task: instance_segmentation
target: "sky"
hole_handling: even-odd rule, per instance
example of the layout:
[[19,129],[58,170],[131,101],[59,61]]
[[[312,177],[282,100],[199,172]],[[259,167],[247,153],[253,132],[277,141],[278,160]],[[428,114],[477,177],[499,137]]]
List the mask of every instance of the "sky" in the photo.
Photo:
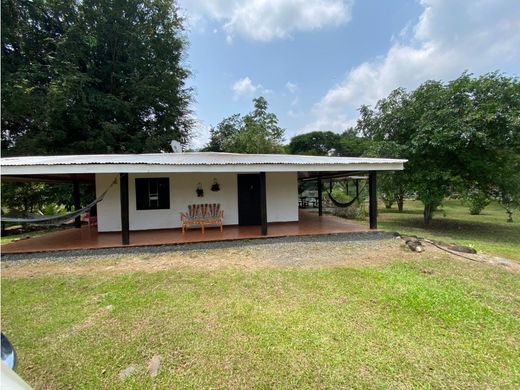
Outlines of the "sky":
[[359,107],[363,104],[372,105],[398,87],[413,89],[425,81],[432,79],[446,81],[456,78],[465,71],[478,75],[497,70],[511,76],[520,76],[520,0],[235,0],[179,0],[179,7],[186,20],[188,46],[185,61],[192,72],[188,85],[195,90],[194,115],[197,123],[192,148],[201,148],[209,140],[209,128],[218,124],[222,119],[236,113],[245,114],[253,110],[252,98],[264,96],[284,129],[286,143],[295,135],[317,130],[341,132],[356,123]]

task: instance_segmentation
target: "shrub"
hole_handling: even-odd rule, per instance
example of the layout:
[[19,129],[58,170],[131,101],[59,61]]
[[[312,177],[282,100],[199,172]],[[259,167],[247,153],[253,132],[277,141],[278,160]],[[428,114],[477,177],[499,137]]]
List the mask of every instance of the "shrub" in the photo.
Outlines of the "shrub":
[[464,204],[468,206],[471,215],[479,215],[484,208],[490,204],[490,200],[487,194],[477,189],[473,188],[466,191],[463,196],[463,200]]

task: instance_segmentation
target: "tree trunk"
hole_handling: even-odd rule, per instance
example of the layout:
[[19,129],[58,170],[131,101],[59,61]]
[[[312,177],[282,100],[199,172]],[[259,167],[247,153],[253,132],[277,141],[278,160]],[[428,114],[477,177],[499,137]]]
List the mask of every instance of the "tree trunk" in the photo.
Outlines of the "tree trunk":
[[428,226],[432,218],[433,211],[434,209],[433,204],[429,203],[424,205],[423,218],[424,216],[424,223],[427,227]]
[[404,193],[402,192],[400,192],[397,197],[397,199],[398,211],[401,212],[403,211],[404,203]]
[[508,223],[512,223],[513,222],[512,215],[513,212],[510,210],[506,210],[507,215],[508,213],[508,217],[507,221]]

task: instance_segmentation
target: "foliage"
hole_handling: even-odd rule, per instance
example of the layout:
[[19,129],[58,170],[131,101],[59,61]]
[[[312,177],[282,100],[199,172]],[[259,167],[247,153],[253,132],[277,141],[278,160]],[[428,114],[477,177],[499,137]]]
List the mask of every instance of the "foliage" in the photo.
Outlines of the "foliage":
[[278,126],[278,119],[276,115],[267,111],[268,107],[268,102],[264,97],[253,98],[254,110],[242,118],[239,114],[236,114],[224,119],[214,128],[210,129],[211,135],[210,141],[204,149],[206,151],[244,153],[248,153],[252,154],[259,153],[282,153],[284,149],[282,145],[284,130]]
[[341,134],[340,141],[338,148],[337,155],[341,156],[354,157],[358,157],[364,155],[370,148],[372,144],[372,140],[359,134],[358,130],[351,128]]
[[[386,207],[390,209],[394,202],[397,202],[399,212],[403,212],[404,199],[407,187],[408,187],[408,177],[405,171],[392,171],[390,172],[382,172],[377,175],[377,190]],[[392,141],[381,141],[379,142],[373,142],[368,150],[365,154],[368,156],[384,158],[404,158],[404,147]]]
[[222,120],[216,127],[212,127],[210,130],[211,137],[209,143],[204,150],[209,151],[219,152],[223,151],[226,146],[226,141],[235,136],[239,132],[243,125],[242,119],[240,114],[235,114]]
[[46,185],[42,183],[25,183],[3,182],[1,183],[2,211],[8,213],[21,214],[34,213],[50,200],[50,194]]
[[474,187],[471,187],[463,190],[463,198],[466,205],[468,205],[469,209],[471,215],[479,215],[484,208],[490,204],[491,200],[487,194],[479,189]]
[[41,208],[38,211],[39,214],[44,215],[55,215],[64,214],[68,211],[67,210],[66,206],[62,204],[51,203],[45,205]]
[[354,129],[350,129],[341,134],[334,133],[330,131],[316,131],[295,136],[290,141],[287,151],[291,154],[313,155],[346,156],[355,157],[360,156],[365,153],[371,143],[370,139],[361,137],[356,133]]
[[338,151],[338,146],[340,143],[340,135],[329,131],[315,131],[309,133],[298,135],[291,138],[288,148],[288,153],[292,154],[309,155],[337,155]]
[[34,2],[7,0],[2,3],[2,154],[9,155],[134,152],[157,152],[168,149],[172,138],[185,143],[189,140],[192,123],[188,106],[191,100],[191,90],[184,85],[189,72],[182,63],[186,42],[182,36],[183,26],[174,3],[169,0],[136,0],[117,2],[106,0],[43,0]]
[[504,165],[503,169],[497,172],[495,178],[496,184],[491,192],[505,210],[507,215],[507,222],[513,222],[512,214],[514,209],[520,209],[520,155],[511,156],[511,157]]
[[475,78],[465,72],[459,78],[448,83],[433,81],[426,82],[410,93],[398,88],[386,98],[379,101],[374,109],[365,106],[361,107],[361,116],[357,128],[376,142],[393,142],[402,148],[402,156],[408,159],[404,172],[406,184],[424,204],[423,216],[425,224],[429,223],[434,212],[457,184],[473,185],[487,194],[499,187],[499,181],[506,185],[507,180],[500,179],[497,173],[503,171],[520,149],[520,80],[495,73],[488,74]]
[[[27,183],[7,182],[3,181],[1,184],[1,190],[2,211],[7,214],[20,215],[32,214],[44,209],[58,207],[62,205],[69,211],[74,209],[74,204],[72,184],[64,183]],[[81,206],[83,207],[93,200],[95,196],[94,185],[80,184],[80,192]],[[59,214],[51,212],[46,214]]]

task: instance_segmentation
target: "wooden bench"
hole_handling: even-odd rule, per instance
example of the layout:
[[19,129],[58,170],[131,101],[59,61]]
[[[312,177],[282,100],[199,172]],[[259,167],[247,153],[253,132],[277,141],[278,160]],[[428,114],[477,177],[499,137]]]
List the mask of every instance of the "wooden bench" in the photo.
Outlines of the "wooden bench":
[[216,203],[210,204],[198,204],[188,205],[188,213],[182,212],[180,214],[182,233],[184,234],[187,227],[192,226],[201,226],[203,235],[205,232],[205,225],[216,225],[220,226],[220,231],[223,231],[224,214],[223,210],[220,210],[220,204]]

